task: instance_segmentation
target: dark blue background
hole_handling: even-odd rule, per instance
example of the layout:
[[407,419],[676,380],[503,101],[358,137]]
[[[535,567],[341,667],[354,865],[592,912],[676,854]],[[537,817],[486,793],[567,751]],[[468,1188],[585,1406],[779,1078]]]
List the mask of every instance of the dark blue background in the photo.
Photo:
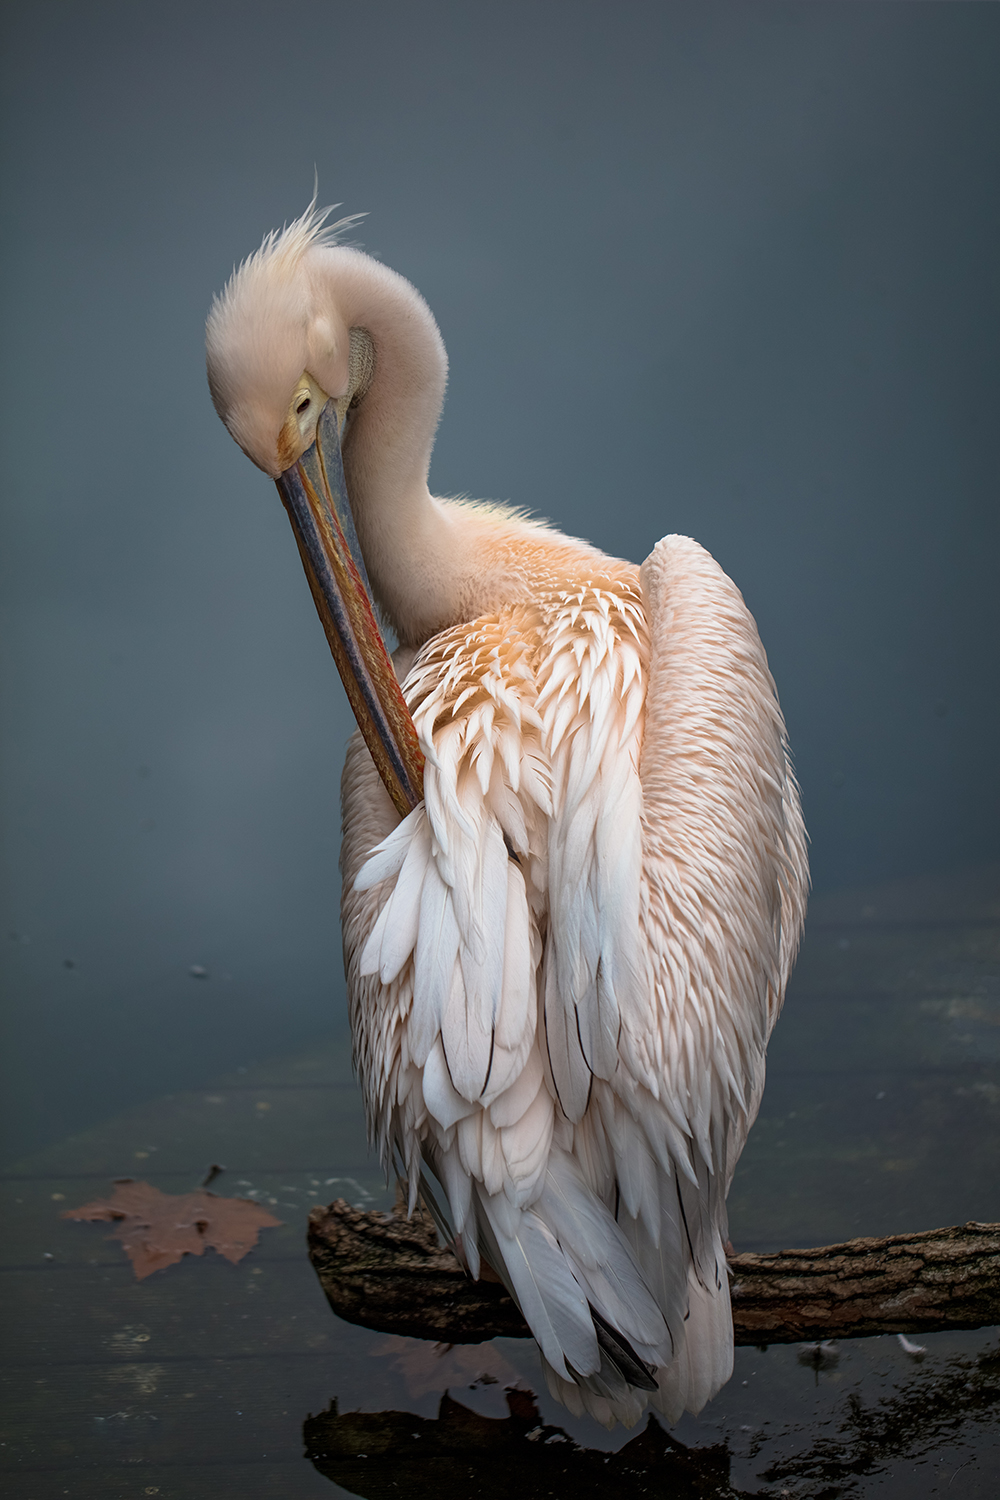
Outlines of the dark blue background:
[[787,716],[803,787],[818,888],[997,858],[997,513],[1000,8],[977,4],[365,3],[33,4],[3,10],[4,438],[6,1103],[12,1152],[249,1058],[305,1044],[343,1013],[336,870],[339,766],[350,720],[275,492],[224,434],[205,391],[201,329],[211,295],[267,230],[303,209],[318,170],[321,197],[370,214],[358,239],[421,288],[439,319],[452,359],[451,386],[431,476],[438,491],[512,500],[636,561],[668,530],[695,535],[737,580],[760,624]]

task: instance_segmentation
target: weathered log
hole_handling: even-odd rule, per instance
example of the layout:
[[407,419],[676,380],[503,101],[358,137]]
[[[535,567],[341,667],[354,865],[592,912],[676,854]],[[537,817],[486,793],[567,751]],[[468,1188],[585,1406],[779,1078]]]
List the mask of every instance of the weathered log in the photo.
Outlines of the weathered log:
[[315,1207],[309,1215],[308,1240],[310,1257],[333,1311],[344,1320],[379,1331],[454,1343],[479,1343],[498,1336],[525,1337],[531,1336],[521,1313],[498,1279],[469,1279],[450,1249],[440,1245],[431,1217],[420,1207],[409,1221],[403,1212],[389,1215],[356,1209],[340,1199],[326,1207]]
[[734,1323],[738,1343],[751,1344],[863,1337],[880,1334],[921,1334],[948,1329],[971,1329],[1000,1323],[1000,1224],[970,1221],[962,1225],[880,1238],[859,1238],[835,1245],[763,1255],[743,1254],[730,1258]]
[[[887,1333],[920,1334],[947,1329],[969,1329],[1000,1323],[1000,1224],[969,1224],[882,1238],[860,1238],[820,1248],[730,1257],[735,1343],[756,1345],[859,1337]],[[451,1251],[439,1244],[431,1218],[420,1210],[408,1221],[404,1215],[360,1211],[339,1200],[311,1211],[308,1232],[310,1257],[333,1310],[343,1319],[379,1331],[454,1343],[478,1343],[498,1336],[529,1337],[528,1327],[502,1285],[494,1280],[468,1278]]]

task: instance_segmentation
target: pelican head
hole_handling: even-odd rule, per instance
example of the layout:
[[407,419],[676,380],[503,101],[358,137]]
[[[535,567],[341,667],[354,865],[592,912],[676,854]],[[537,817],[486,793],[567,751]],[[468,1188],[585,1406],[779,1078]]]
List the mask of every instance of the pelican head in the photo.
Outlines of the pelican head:
[[322,252],[353,220],[345,220],[324,230],[323,216],[312,209],[281,233],[268,235],[260,249],[238,268],[210,310],[206,333],[208,379],[214,406],[233,438],[258,467],[277,480],[314,442],[320,412],[328,400],[342,401],[350,388],[350,332],[337,306],[321,299],[320,277]]
[[[311,208],[283,232],[272,234],[235,272],[209,313],[206,338],[208,378],[214,406],[232,436],[257,467],[274,479],[292,524],[316,605],[358,721],[394,804],[404,814],[421,799],[422,755],[374,614],[370,585],[347,490],[341,447],[352,417],[373,385],[378,359],[375,334],[365,325],[365,293],[373,284],[411,309],[415,300],[434,332],[428,347],[440,349],[440,338],[426,307],[404,280],[354,250],[336,244],[337,236],[356,221],[352,217],[325,228],[327,213]],[[428,438],[421,453],[419,414],[416,431],[396,433],[397,470],[422,466],[424,484],[436,417],[431,415]],[[443,349],[424,401],[440,407],[444,382]]]

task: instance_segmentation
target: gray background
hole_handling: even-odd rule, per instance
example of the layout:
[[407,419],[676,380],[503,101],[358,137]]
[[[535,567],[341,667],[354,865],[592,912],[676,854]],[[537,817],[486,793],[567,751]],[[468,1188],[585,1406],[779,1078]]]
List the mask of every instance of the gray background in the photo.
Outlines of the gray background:
[[3,6],[5,863],[3,1096],[12,1153],[251,1058],[307,1044],[343,1015],[336,877],[339,768],[350,719],[275,491],[231,443],[210,407],[203,374],[202,325],[211,294],[268,229],[302,211],[318,170],[321,199],[371,213],[357,238],[420,287],[440,321],[453,368],[431,476],[438,491],[516,500],[616,553],[640,560],[667,530],[694,534],[736,579],[757,617],[782,696],[804,791],[817,889],[997,858],[997,593],[998,206],[1000,10],[993,4],[534,3],[52,4]]

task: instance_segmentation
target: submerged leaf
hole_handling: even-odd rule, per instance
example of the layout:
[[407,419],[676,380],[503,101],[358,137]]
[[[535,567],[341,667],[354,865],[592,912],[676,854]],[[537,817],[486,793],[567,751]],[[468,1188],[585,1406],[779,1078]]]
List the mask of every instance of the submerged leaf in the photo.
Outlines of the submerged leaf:
[[150,1184],[127,1179],[116,1182],[112,1196],[64,1212],[61,1217],[84,1221],[105,1221],[117,1224],[113,1236],[120,1240],[139,1280],[180,1261],[185,1254],[203,1255],[205,1249],[211,1247],[235,1265],[257,1244],[260,1228],[279,1227],[281,1221],[248,1199],[220,1197],[202,1190],[180,1195],[167,1195]]

